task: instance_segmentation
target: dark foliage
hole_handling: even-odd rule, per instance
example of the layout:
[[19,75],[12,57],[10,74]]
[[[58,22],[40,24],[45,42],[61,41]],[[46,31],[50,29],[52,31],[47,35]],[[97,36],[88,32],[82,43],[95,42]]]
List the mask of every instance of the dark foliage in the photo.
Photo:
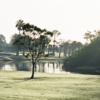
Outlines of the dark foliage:
[[[100,70],[100,37],[97,37],[97,38],[93,40],[91,44],[88,45],[83,47],[79,52],[77,52],[69,57],[65,59],[64,60],[64,64],[63,68],[66,70],[80,72],[84,73],[82,72],[87,73],[93,73],[91,72],[96,73],[98,73],[95,71]],[[90,70],[78,70],[79,67],[83,67],[84,66],[90,67],[90,69],[94,66],[95,67],[99,67],[96,69],[94,69],[90,71]]]

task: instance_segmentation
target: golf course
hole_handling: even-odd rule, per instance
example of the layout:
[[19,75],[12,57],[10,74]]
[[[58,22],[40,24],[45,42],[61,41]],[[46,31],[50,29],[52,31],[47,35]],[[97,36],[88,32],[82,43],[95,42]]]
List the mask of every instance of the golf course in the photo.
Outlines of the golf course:
[[[4,71],[0,70],[0,100],[99,100],[100,98],[100,76],[98,75],[92,75],[73,73],[69,73],[71,74],[65,73],[59,73],[57,74],[53,73],[49,73],[35,72],[35,74],[34,79],[30,79],[31,71]],[[0,64],[3,64],[5,61],[7,64],[7,60],[11,59],[15,61],[19,59],[19,60],[23,58],[23,60],[25,60],[22,56],[16,57],[18,56],[11,55],[8,57],[0,57],[0,59],[2,59]],[[44,59],[46,62],[46,60],[50,60],[49,56],[48,59]]]
[[69,74],[59,74],[41,73],[35,73],[35,77],[34,79],[30,79],[30,72],[18,71],[12,72],[0,71],[0,100],[99,100],[100,98],[100,76],[98,75],[91,75],[73,74],[75,73]]

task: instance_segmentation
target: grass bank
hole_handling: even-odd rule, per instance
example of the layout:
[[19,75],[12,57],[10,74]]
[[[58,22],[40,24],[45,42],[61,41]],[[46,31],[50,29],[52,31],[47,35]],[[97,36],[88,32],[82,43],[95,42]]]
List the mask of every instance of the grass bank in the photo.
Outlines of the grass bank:
[[[27,61],[27,59],[21,54],[18,56],[17,57],[15,53],[0,53],[0,62],[3,61]],[[40,58],[41,62],[43,60],[49,61],[47,60],[51,61],[50,60],[56,61],[60,61],[65,57],[60,57],[59,59],[58,54],[57,52],[54,57],[54,55],[49,55],[49,57],[45,58],[46,57],[42,57]],[[62,53],[62,55],[63,55],[63,54]],[[3,57],[3,55],[4,55],[4,56]]]
[[57,74],[39,73],[35,73],[35,79],[29,79],[30,75],[31,77],[31,72],[27,72],[21,71],[12,72],[0,71],[0,100],[100,100],[100,76],[98,75],[91,75],[73,74]]

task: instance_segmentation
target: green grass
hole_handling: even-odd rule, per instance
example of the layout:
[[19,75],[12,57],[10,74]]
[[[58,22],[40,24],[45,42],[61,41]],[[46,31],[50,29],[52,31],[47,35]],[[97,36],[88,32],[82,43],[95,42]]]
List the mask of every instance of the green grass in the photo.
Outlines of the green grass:
[[31,72],[18,71],[12,72],[0,71],[0,100],[100,100],[100,76],[98,75],[91,75],[73,74],[57,74],[39,73],[35,73],[35,79],[29,79],[30,75],[31,77]]

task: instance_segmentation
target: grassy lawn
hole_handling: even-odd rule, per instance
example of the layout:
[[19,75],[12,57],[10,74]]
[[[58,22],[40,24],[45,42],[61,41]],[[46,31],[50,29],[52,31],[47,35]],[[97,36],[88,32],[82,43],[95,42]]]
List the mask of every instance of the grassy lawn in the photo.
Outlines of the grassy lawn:
[[91,75],[73,74],[57,74],[39,73],[35,73],[35,79],[29,79],[30,75],[31,77],[31,72],[17,71],[14,72],[0,71],[0,100],[100,100],[100,75]]

